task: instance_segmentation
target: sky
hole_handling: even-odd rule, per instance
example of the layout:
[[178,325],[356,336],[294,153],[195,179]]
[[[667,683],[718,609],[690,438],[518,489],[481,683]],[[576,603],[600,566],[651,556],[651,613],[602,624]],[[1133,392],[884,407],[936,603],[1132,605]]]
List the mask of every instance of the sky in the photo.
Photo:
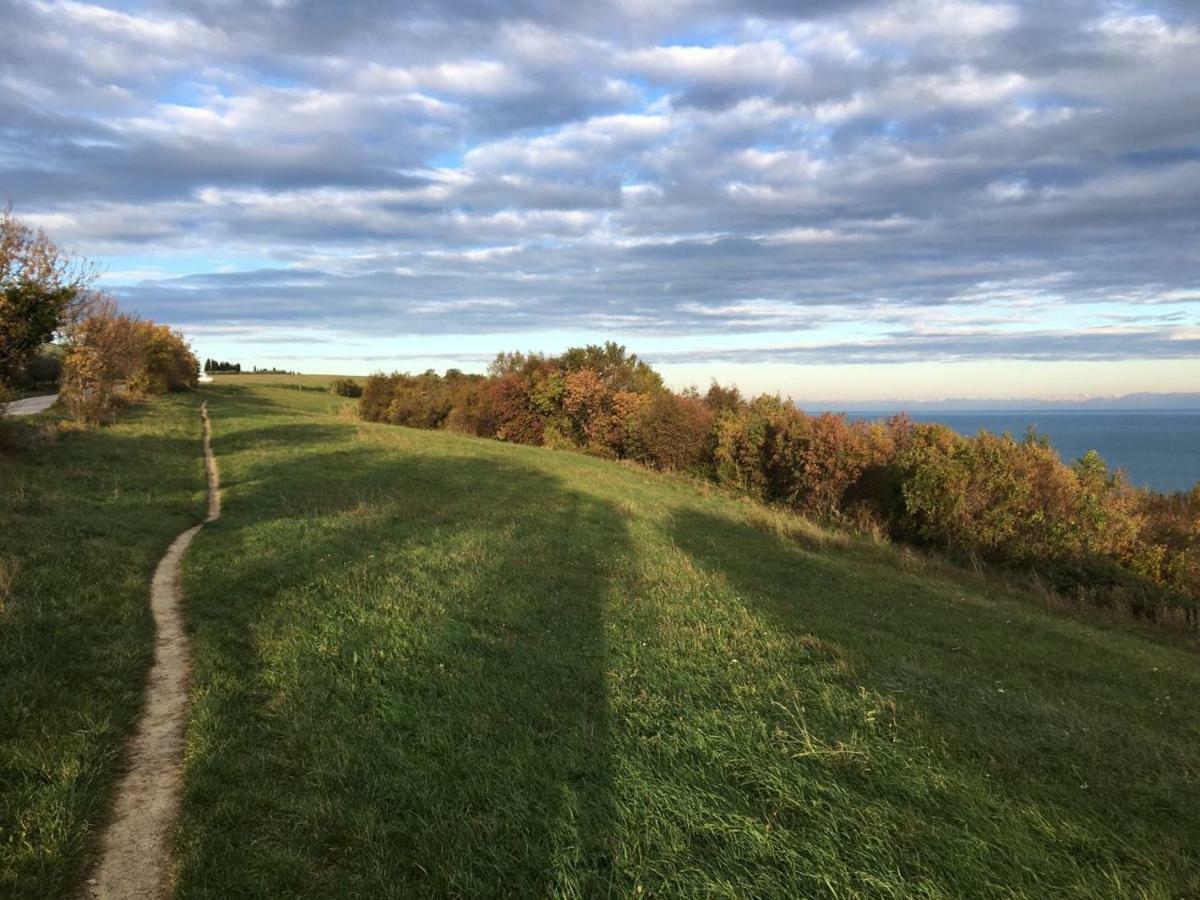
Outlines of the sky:
[[806,400],[965,397],[1061,397],[1200,390],[1200,4],[1190,0],[1152,2],[916,0],[600,0],[584,4],[491,0],[393,3],[380,0],[173,0],[103,4],[0,0],[6,38],[0,61],[0,202],[104,267],[103,284],[130,310],[184,330],[198,355],[313,372],[482,368],[498,350],[557,350],[613,339],[655,364],[675,387],[717,380]]

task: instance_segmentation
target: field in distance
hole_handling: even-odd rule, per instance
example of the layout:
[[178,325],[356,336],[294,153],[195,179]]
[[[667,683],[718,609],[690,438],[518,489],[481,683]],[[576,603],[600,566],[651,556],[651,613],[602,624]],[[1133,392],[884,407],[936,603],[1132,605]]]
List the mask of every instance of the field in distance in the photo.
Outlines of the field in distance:
[[[830,536],[790,515],[731,497],[705,484],[571,453],[355,421],[350,400],[271,384],[278,376],[240,375],[137,411],[135,425],[65,438],[46,452],[78,464],[78,439],[104,464],[88,506],[115,536],[137,508],[109,501],[108,483],[148,490],[122,467],[151,464],[130,449],[139,436],[160,433],[153,466],[175,466],[176,494],[154,494],[161,517],[128,538],[130,547],[174,535],[170,503],[199,506],[198,446],[188,411],[207,398],[224,486],[224,516],[198,535],[184,569],[195,668],[176,873],[178,898],[256,897],[563,896],[1175,897],[1200,895],[1200,758],[1200,674],[1194,650],[1168,636],[1045,610],[1033,596],[922,561],[901,549]],[[28,770],[25,807],[4,806],[0,829],[51,827],[68,851],[57,869],[35,866],[18,841],[0,841],[0,868],[29,874],[0,884],[20,897],[79,862],[71,855],[103,817],[94,800],[55,808],[71,758],[38,768],[54,742],[28,739],[8,754]],[[54,613],[96,643],[114,642],[132,662],[97,686],[72,666],[72,696],[110,690],[109,713],[126,722],[150,640],[144,617],[73,604]],[[39,473],[27,472],[8,506],[49,526],[70,516]],[[72,753],[106,752],[91,783],[105,785],[121,757],[111,728]],[[51,730],[65,690],[23,701],[23,721]],[[114,547],[130,556],[129,572],[155,558]],[[54,579],[47,554],[34,578]],[[14,648],[0,628],[0,660]]]
[[319,389],[328,389],[334,380],[351,379],[362,385],[366,382],[366,376],[319,374],[235,373],[212,373],[214,386],[227,385],[248,385],[258,387],[277,387],[286,386]]

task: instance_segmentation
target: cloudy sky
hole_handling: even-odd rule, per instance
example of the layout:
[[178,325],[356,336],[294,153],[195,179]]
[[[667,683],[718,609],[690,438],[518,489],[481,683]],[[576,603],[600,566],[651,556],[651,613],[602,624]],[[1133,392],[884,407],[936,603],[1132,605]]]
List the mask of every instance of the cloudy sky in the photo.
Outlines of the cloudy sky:
[[199,354],[314,371],[480,367],[499,349],[558,350],[575,342],[617,339],[662,367],[676,386],[718,378],[807,399],[1044,396],[1200,389],[1200,6],[1195,0],[975,2],[971,0],[615,0],[578,4],[537,0],[388,3],[381,0],[185,0],[99,4],[0,0],[0,200],[106,267],[105,283],[132,310],[184,329]]

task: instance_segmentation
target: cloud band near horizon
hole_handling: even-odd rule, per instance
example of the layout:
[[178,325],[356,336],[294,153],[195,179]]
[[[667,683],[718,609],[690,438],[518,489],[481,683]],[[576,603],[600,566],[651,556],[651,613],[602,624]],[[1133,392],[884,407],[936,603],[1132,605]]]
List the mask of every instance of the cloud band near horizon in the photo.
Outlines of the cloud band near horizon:
[[898,0],[892,2],[591,4],[570,14],[544,3],[335,4],[184,0],[126,5],[0,0],[12,48],[0,62],[0,196],[61,240],[107,265],[106,282],[131,309],[191,333],[202,355],[248,354],[263,365],[326,340],[401,363],[416,353],[481,355],[477,348],[539,347],[559,333],[650,347],[664,361],[711,362],[718,377],[748,363],[856,364],[996,360],[997,371],[1025,362],[1180,361],[1179,390],[1195,388],[1200,306],[1200,8],[1181,2]]

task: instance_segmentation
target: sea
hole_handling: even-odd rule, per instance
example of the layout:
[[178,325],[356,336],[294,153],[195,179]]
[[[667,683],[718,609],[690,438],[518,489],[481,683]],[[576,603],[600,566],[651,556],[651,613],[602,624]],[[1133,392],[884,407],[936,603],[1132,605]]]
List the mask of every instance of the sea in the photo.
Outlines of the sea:
[[[1094,448],[1112,468],[1124,469],[1132,485],[1164,492],[1189,490],[1200,478],[1200,411],[1059,411],[989,411],[923,411],[909,414],[914,421],[942,423],[963,435],[974,435],[982,428],[997,434],[1008,432],[1020,439],[1030,426],[1048,437],[1065,462],[1072,462]],[[892,412],[854,412],[849,415],[855,419],[887,418]]]

